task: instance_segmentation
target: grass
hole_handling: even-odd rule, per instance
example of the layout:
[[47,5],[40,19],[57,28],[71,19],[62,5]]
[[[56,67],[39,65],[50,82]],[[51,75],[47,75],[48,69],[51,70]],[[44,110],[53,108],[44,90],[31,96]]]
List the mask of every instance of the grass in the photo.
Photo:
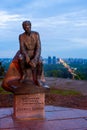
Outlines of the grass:
[[77,91],[73,90],[69,90],[57,89],[53,89],[53,87],[50,91],[51,94],[58,94],[63,96],[74,95],[72,96],[81,95],[81,93]]
[[0,85],[0,94],[11,94],[11,92],[9,92],[5,91]]
[[3,79],[0,79],[0,94],[13,94],[10,92],[6,91],[1,87],[1,83]]

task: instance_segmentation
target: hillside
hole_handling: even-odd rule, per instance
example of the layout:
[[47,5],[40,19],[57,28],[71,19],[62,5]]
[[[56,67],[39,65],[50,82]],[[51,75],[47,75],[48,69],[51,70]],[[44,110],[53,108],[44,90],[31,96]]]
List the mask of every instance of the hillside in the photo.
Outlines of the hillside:
[[74,80],[70,79],[58,78],[53,78],[49,77],[51,78],[46,78],[47,83],[50,87],[54,87],[58,89],[69,90],[75,90],[82,93],[82,95],[86,96],[87,94],[87,81],[85,80]]

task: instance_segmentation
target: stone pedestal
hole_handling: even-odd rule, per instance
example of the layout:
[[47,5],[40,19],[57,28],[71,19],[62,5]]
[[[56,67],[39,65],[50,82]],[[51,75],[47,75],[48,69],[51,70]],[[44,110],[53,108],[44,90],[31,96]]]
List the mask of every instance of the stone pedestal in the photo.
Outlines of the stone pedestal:
[[18,95],[14,95],[14,117],[18,119],[44,119],[45,117],[44,107],[45,103],[45,94],[43,93],[35,93],[37,94],[32,94]]
[[45,89],[43,87],[39,87],[34,84],[31,82],[20,83],[15,81],[15,82],[12,83],[13,86],[11,86],[15,88],[14,93],[14,117],[18,119],[44,119],[45,117],[44,107],[45,105]]

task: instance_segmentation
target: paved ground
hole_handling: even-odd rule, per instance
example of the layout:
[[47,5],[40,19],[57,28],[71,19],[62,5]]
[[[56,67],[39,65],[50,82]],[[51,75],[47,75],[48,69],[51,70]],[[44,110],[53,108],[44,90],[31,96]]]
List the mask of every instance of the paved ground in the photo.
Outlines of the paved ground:
[[45,119],[43,120],[34,120],[32,121],[26,120],[18,121],[20,120],[15,120],[12,115],[13,113],[13,109],[11,108],[0,108],[0,130],[87,130],[87,110],[76,109],[70,108],[59,107],[51,106],[46,106],[45,109]]

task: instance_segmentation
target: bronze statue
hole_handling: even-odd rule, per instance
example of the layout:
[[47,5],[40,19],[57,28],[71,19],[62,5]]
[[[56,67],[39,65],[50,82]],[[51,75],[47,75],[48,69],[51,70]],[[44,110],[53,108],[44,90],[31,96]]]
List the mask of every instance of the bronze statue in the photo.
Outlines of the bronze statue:
[[39,33],[34,31],[31,31],[31,22],[29,21],[24,21],[22,24],[23,30],[24,28],[24,33],[20,34],[19,36],[20,50],[17,52],[12,61],[12,63],[11,63],[7,73],[3,81],[2,86],[5,90],[13,92],[15,88],[15,86],[12,86],[11,80],[12,81],[16,80],[21,83],[25,83],[29,81],[33,81],[34,84],[38,86],[42,86],[48,88],[50,87],[46,85],[45,82],[44,74],[43,69],[43,65],[41,57],[41,45]]

